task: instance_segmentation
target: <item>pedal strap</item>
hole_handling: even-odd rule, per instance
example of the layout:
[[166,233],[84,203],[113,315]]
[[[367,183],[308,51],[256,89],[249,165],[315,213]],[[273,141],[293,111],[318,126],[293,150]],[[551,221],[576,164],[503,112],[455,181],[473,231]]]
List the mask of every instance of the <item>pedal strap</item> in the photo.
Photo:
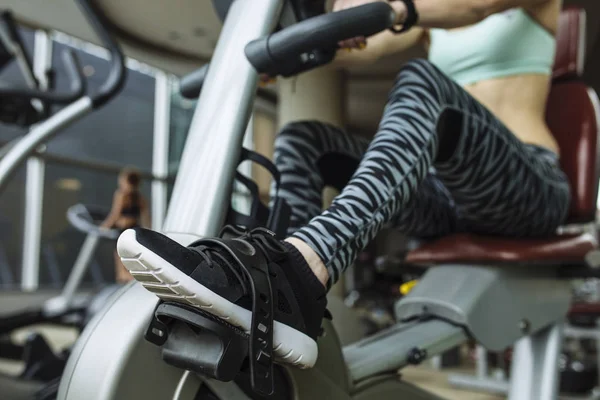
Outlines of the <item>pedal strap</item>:
[[258,164],[262,166],[270,172],[274,180],[276,187],[276,191],[280,188],[281,177],[280,173],[276,166],[267,158],[260,154],[242,147],[241,158],[240,163],[244,161],[251,161]]
[[248,279],[252,300],[252,317],[250,333],[249,359],[252,390],[267,397],[274,392],[273,365],[273,294],[267,260],[262,253],[245,241],[238,239],[215,239],[202,239],[197,243],[217,245],[226,250],[238,264]]
[[236,172],[236,181],[248,190],[252,199],[251,209],[249,215],[245,215],[236,211],[231,206],[227,217],[227,224],[244,226],[250,230],[259,227],[266,227],[270,230],[275,233],[276,237],[282,239],[286,237],[291,217],[291,208],[285,199],[279,197],[279,191],[281,184],[281,176],[279,171],[275,165],[267,158],[256,152],[242,148],[239,162],[249,161],[257,164],[263,167],[271,174],[274,184],[274,192],[271,197],[271,204],[270,208],[262,203],[258,187],[254,181],[239,172]]
[[252,202],[249,215],[245,215],[238,212],[232,208],[228,217],[228,224],[243,226],[250,230],[264,225],[268,222],[269,216],[269,208],[261,202],[259,191],[257,184],[249,178],[237,171],[236,174],[236,181],[248,189]]

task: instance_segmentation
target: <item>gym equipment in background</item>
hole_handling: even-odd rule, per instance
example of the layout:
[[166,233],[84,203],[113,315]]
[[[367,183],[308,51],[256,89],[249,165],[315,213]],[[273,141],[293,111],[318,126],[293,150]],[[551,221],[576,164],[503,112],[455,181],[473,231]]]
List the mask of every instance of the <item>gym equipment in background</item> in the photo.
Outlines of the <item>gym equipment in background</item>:
[[[28,133],[5,146],[1,151],[0,162],[0,190],[3,189],[15,170],[42,144],[49,140],[63,129],[89,113],[98,109],[117,95],[123,87],[126,77],[124,57],[118,45],[103,25],[88,0],[79,0],[78,3],[84,15],[110,54],[111,69],[106,80],[97,92],[89,95],[85,95],[86,83],[74,52],[66,51],[63,56],[71,84],[67,92],[42,91],[36,88],[17,88],[5,86],[0,86],[0,104],[4,104],[6,99],[19,100],[29,103],[39,101],[45,104],[66,104],[64,108],[34,125]],[[32,323],[60,321],[70,323],[67,317],[79,314],[75,320],[84,325],[91,317],[91,313],[100,309],[108,300],[112,294],[102,290],[87,306],[87,312],[76,304],[75,288],[82,277],[77,276],[83,268],[86,256],[94,246],[91,238],[87,247],[81,255],[81,262],[61,298],[50,304],[47,309],[40,307],[23,314],[15,314],[0,320],[0,335],[4,335],[19,327],[27,326]],[[58,387],[58,381],[44,382],[28,379],[0,376],[0,399],[32,399],[39,393],[38,399],[55,398]],[[47,352],[39,350],[44,348],[39,338],[33,337],[25,347],[14,346],[5,336],[1,341],[3,355],[32,361],[33,370],[40,371],[39,359],[28,355],[42,354],[41,359],[51,363],[51,358]],[[56,374],[60,374],[63,370],[55,365],[50,368]],[[89,215],[93,217],[96,211],[90,210]],[[28,376],[40,376],[31,372]],[[60,358],[64,362],[64,357],[55,355]],[[95,231],[94,236],[101,235]],[[113,232],[112,237],[117,237]]]
[[122,286],[114,284],[101,289],[98,293],[78,293],[85,275],[100,239],[116,241],[120,231],[112,229],[100,229],[99,224],[106,218],[108,211],[100,207],[78,204],[69,208],[67,212],[67,218],[73,227],[86,234],[86,238],[60,296],[50,299],[40,306],[16,311],[8,315],[0,316],[0,358],[7,358],[15,360],[24,360],[25,368],[20,378],[47,382],[60,376],[66,362],[68,351],[57,356],[53,353],[43,337],[38,334],[33,334],[23,346],[13,344],[9,338],[10,334],[19,329],[39,324],[66,326],[72,326],[81,330],[106,299]]
[[[259,399],[274,386],[273,399],[433,399],[437,397],[402,381],[396,372],[406,364],[417,364],[473,338],[493,351],[515,345],[510,400],[556,399],[562,324],[571,300],[570,279],[599,274],[584,263],[586,254],[598,246],[590,235],[570,235],[541,240],[454,236],[426,244],[408,254],[409,261],[418,265],[448,264],[429,269],[411,292],[396,304],[397,325],[342,349],[329,318],[323,321],[324,334],[319,340],[319,358],[314,368],[306,370],[283,367],[261,360],[261,368],[273,369],[267,380],[256,377],[242,364],[257,366],[258,359],[245,359],[248,337],[179,304],[163,303],[136,283],[117,293],[87,326],[74,349],[61,382],[58,398],[100,400],[138,398],[149,399]],[[370,35],[390,27],[394,13],[385,2],[377,2],[331,14],[319,15],[290,25],[290,14],[301,20],[298,8],[324,3],[313,0],[240,0],[231,2],[211,64],[208,68],[181,162],[163,231],[185,246],[201,236],[215,236],[225,220],[232,187],[259,73],[290,76],[330,62],[341,39]],[[561,161],[573,187],[574,197],[570,223],[594,221],[598,181],[596,147],[598,119],[597,96],[576,78],[580,75],[573,68],[580,54],[559,39],[557,70],[563,81],[555,83],[549,101],[549,123],[561,147]],[[567,11],[561,20],[562,33],[578,31],[579,13]],[[141,338],[147,331],[163,341],[162,347],[152,345]],[[147,325],[153,317],[168,325]],[[162,358],[175,365],[185,365],[187,371],[168,365]],[[282,29],[271,35],[274,26]]]
[[36,149],[40,145],[49,140],[60,131],[84,116],[101,107],[119,93],[123,86],[126,78],[126,70],[123,55],[118,45],[103,25],[87,0],[80,0],[78,4],[104,46],[109,50],[111,67],[107,79],[97,92],[89,95],[85,94],[86,88],[86,83],[77,58],[74,52],[68,50],[63,53],[63,61],[66,65],[70,83],[70,89],[64,93],[60,93],[53,91],[43,91],[36,89],[5,87],[0,87],[0,102],[6,99],[20,99],[24,101],[38,100],[44,103],[66,105],[61,110],[33,126],[27,134],[10,143],[1,151],[2,155],[0,159],[0,192],[4,188],[7,182],[14,172]]
[[[43,311],[45,315],[62,315],[66,313],[71,309],[77,309],[86,308],[89,301],[89,296],[78,296],[77,291],[81,288],[81,284],[90,265],[100,240],[105,239],[113,241],[117,240],[120,233],[118,229],[102,229],[98,226],[104,221],[110,211],[102,207],[89,205],[78,204],[69,208],[67,212],[67,218],[71,225],[87,236],[81,248],[65,285],[60,296],[49,300],[44,304]],[[115,290],[114,285],[107,290]]]
[[[40,84],[34,73],[31,58],[26,49],[15,22],[11,13],[5,10],[0,12],[0,72],[13,61],[17,63],[27,87],[34,90],[40,90]],[[0,122],[24,127],[28,127],[37,122],[43,119],[47,116],[42,103],[18,97],[0,97]],[[12,86],[8,83],[0,82],[0,90]]]
[[[100,239],[116,241],[120,232],[114,229],[100,229],[99,224],[108,216],[108,211],[101,207],[78,204],[69,208],[67,212],[67,218],[73,227],[86,234],[86,238],[81,248],[67,280],[60,295],[47,301],[40,306],[14,311],[8,315],[0,316],[0,335],[9,333],[20,328],[40,323],[77,326],[82,327],[83,321],[89,319],[87,310],[94,295],[78,293]],[[102,291],[113,292],[120,285],[110,285]]]
[[[27,87],[12,83],[0,82],[0,122],[30,128],[51,116],[51,109],[53,105],[61,105],[71,103],[82,97],[85,92],[86,86],[78,60],[73,51],[66,51],[62,54],[70,85],[69,90],[63,93],[59,93],[52,90],[53,83],[52,81],[53,75],[51,71],[44,71],[47,87],[43,88],[34,73],[30,56],[27,52],[11,13],[3,10],[0,14],[0,71],[4,68],[13,60],[17,63]],[[24,137],[18,137],[5,144],[0,148],[0,159],[5,157],[17,144],[24,145]],[[39,132],[40,125],[32,132],[28,132],[25,136],[31,138]],[[43,125],[40,130],[45,131]],[[12,152],[13,156],[19,152]]]

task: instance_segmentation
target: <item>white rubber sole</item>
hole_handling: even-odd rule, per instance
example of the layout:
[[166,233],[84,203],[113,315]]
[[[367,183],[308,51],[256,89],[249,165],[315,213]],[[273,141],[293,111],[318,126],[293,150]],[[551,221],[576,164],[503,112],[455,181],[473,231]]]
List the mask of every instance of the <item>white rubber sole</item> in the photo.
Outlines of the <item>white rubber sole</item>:
[[[250,311],[234,304],[210,290],[193,279],[137,241],[135,231],[130,229],[122,233],[117,242],[117,251],[124,265],[134,278],[138,281],[148,290],[164,300],[189,304],[213,315],[249,333],[252,315]],[[274,321],[273,344],[274,355],[277,361],[301,368],[309,368],[315,365],[318,354],[318,350],[316,342],[303,333],[278,321]]]

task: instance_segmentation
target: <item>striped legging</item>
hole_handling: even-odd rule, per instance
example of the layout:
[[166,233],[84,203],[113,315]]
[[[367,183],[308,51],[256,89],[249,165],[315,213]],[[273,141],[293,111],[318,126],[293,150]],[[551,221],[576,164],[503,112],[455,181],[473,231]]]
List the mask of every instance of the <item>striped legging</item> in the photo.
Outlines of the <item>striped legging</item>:
[[[415,59],[403,67],[390,94],[378,131],[371,142],[346,134],[338,128],[318,122],[297,122],[286,126],[276,139],[274,160],[282,175],[282,183],[279,193],[294,209],[289,234],[307,243],[321,258],[328,268],[331,284],[338,280],[344,270],[385,225],[391,224],[407,234],[416,237],[433,237],[459,231],[508,236],[540,236],[552,234],[565,219],[569,208],[570,192],[567,178],[558,166],[557,156],[551,151],[538,146],[522,143],[490,112],[428,61]],[[321,212],[323,187],[328,184],[342,190],[327,210]]]

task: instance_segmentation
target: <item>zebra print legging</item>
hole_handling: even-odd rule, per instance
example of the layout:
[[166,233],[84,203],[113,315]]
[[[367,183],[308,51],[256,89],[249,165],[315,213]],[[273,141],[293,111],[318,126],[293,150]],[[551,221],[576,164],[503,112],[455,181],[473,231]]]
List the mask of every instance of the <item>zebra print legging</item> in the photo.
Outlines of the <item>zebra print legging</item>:
[[[461,231],[510,236],[536,236],[552,234],[565,219],[568,211],[570,195],[568,181],[558,165],[557,155],[547,149],[522,143],[502,123],[458,85],[426,60],[414,60],[403,67],[390,94],[378,131],[371,142],[346,134],[336,127],[317,122],[298,122],[286,126],[276,139],[274,160],[282,175],[282,184],[278,193],[292,205],[293,213],[289,234],[307,243],[321,258],[328,268],[331,284],[338,280],[342,272],[385,225],[391,224],[407,234],[417,237],[430,237]],[[321,213],[322,191],[326,184],[342,190],[328,209]]]

